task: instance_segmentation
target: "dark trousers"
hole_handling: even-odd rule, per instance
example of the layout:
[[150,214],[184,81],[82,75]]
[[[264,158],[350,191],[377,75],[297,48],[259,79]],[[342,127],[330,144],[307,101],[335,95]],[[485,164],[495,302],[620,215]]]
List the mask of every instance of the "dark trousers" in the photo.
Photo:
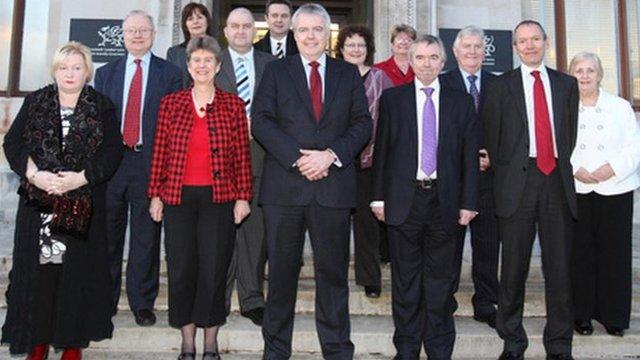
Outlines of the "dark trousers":
[[349,289],[348,284],[350,209],[328,208],[315,204],[304,206],[289,206],[263,205],[263,210],[269,267],[269,288],[263,323],[263,334],[265,345],[264,360],[275,360],[291,358],[291,347],[298,279],[305,236],[305,229],[309,231],[313,253],[316,289],[316,326],[324,359],[349,360],[353,358],[354,346],[350,339],[350,322],[348,306]]
[[[264,240],[264,228],[262,210],[255,199],[250,203],[251,213],[236,230],[236,238],[233,255],[227,278],[225,302],[227,313],[230,313],[231,298],[235,282],[237,284],[238,297],[241,313],[265,306],[263,287],[266,258],[266,246]],[[258,194],[260,186],[260,177],[253,177],[253,194]]]
[[354,246],[355,272],[356,284],[363,286],[381,286],[380,253],[379,249],[380,245],[381,224],[374,216],[371,210],[370,205],[372,198],[372,178],[371,169],[359,169],[357,172],[357,205],[353,218]]
[[209,327],[223,324],[226,318],[225,299],[226,278],[233,251],[235,225],[233,215],[233,202],[218,204],[212,203],[211,186],[183,186],[180,206],[165,206],[165,243],[169,289],[169,325],[178,328],[192,323],[200,327]]
[[577,194],[579,218],[576,226],[572,258],[572,277],[574,313],[575,320],[586,320],[595,319],[607,326],[628,329],[630,319],[632,287],[631,283],[633,191],[618,195],[604,196],[593,192],[586,194]]
[[393,341],[397,351],[396,360],[418,360],[422,344],[429,358],[433,360],[442,360],[451,359],[456,334],[452,308],[451,306],[455,273],[454,262],[457,233],[451,234],[445,230],[440,208],[436,187],[429,189],[416,189],[409,215],[403,224],[396,226],[387,226],[390,247],[392,278],[392,308],[395,330]]
[[36,345],[43,344],[51,344],[54,336],[56,319],[57,300],[59,296],[59,291],[62,269],[63,264],[46,264],[37,266],[37,279],[34,304],[36,305],[33,311],[34,337],[34,342]]
[[118,170],[108,184],[106,196],[107,230],[107,238],[109,263],[113,287],[113,313],[116,314],[121,288],[123,252],[127,227],[129,223],[129,250],[126,274],[126,289],[129,305],[132,310],[153,309],[159,286],[159,272],[160,224],[153,221],[149,214],[149,200],[147,196],[148,178],[142,153],[125,150],[124,157]]
[[[472,299],[474,314],[480,316],[489,316],[496,312],[499,284],[498,279],[499,243],[497,220],[495,213],[494,202],[491,188],[479,192],[479,201],[478,214],[472,221],[470,225],[472,253],[472,278],[474,286],[474,292]],[[454,288],[454,292],[458,291],[466,232],[465,228],[457,239],[456,252],[456,278]]]
[[500,238],[502,242],[502,264],[496,324],[499,335],[504,341],[504,351],[523,353],[528,345],[527,335],[522,324],[526,280],[529,272],[531,252],[537,230],[541,247],[542,265],[545,282],[545,296],[547,321],[542,338],[547,354],[571,354],[573,322],[570,275],[570,255],[573,223],[558,169],[546,176],[536,168],[535,159],[530,159],[524,190],[518,208],[512,216],[498,219]]

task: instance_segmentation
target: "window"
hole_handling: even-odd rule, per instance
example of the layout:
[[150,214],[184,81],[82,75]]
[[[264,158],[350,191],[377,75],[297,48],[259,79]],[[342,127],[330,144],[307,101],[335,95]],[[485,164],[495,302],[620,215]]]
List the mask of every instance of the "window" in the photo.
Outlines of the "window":
[[631,87],[631,96],[634,101],[634,105],[640,106],[640,0],[627,0],[626,6],[627,24],[629,43],[629,63]]
[[545,58],[545,64],[552,68],[557,68],[556,59],[556,48],[555,17],[554,0],[522,0],[522,19],[532,19],[539,22],[544,28],[547,34],[550,44],[550,45]]
[[0,4],[0,91],[6,91],[8,86],[9,76],[10,47],[12,32],[13,5],[13,1],[1,1]]

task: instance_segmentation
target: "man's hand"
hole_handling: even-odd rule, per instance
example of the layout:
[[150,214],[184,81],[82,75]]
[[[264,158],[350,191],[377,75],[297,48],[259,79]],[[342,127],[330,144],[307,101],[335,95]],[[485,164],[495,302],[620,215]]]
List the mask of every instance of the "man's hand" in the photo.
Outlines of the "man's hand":
[[459,224],[463,226],[467,226],[476,215],[476,212],[471,210],[461,209],[460,208],[459,215]]
[[247,116],[247,120],[248,128],[249,139],[252,140],[253,138],[251,131],[251,118],[248,114]]
[[328,150],[320,151],[322,150],[309,150],[301,149],[300,152],[302,155],[297,162],[297,167],[301,174],[311,181],[316,181],[328,176],[329,169],[335,160],[335,156]]
[[250,213],[250,209],[249,202],[245,200],[237,200],[235,203],[233,211],[234,215],[234,221],[236,225],[241,223]]
[[603,182],[609,179],[615,175],[615,173],[609,163],[606,163],[591,173],[591,176],[599,182]]
[[479,152],[479,163],[480,171],[486,171],[490,166],[491,165],[490,160],[488,153],[486,149],[480,149]]
[[594,184],[599,182],[598,179],[593,176],[593,174],[589,173],[587,170],[582,167],[580,167],[573,176],[579,181],[586,184]]
[[67,171],[58,173],[56,179],[54,180],[55,184],[54,189],[54,194],[61,195],[66,193],[77,189],[87,184],[88,182],[84,174],[84,170],[80,172]]
[[155,222],[159,222],[162,220],[163,214],[163,204],[160,198],[161,197],[153,197],[150,202],[149,212],[151,217]]
[[371,206],[371,209],[374,215],[379,221],[383,222],[385,221],[384,210],[384,206]]

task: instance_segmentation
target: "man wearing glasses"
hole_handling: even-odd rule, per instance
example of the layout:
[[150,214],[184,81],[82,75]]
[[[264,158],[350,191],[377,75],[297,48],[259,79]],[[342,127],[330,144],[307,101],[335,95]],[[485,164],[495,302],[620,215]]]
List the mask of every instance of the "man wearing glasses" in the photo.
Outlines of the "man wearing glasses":
[[153,309],[158,292],[159,270],[160,224],[153,222],[148,212],[149,202],[146,192],[148,182],[157,115],[161,99],[167,94],[182,89],[181,70],[172,64],[153,55],[150,51],[155,35],[153,19],[144,11],[134,10],[127,15],[123,22],[124,41],[127,54],[121,58],[105,65],[97,70],[95,76],[95,89],[111,98],[115,105],[123,136],[124,156],[119,168],[109,183],[106,197],[108,254],[113,286],[113,314],[117,313],[117,306],[120,295],[121,285],[123,250],[127,225],[130,224],[129,252],[126,274],[126,290],[129,305],[134,314],[136,323],[141,326],[152,326],[156,320]]

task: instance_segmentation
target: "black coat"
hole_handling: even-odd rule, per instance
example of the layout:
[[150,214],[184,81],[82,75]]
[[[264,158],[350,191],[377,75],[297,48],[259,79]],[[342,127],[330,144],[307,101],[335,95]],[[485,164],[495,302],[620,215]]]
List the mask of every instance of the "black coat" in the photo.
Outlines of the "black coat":
[[[270,39],[270,32],[267,32],[263,38],[254,44],[254,48],[260,51],[272,54],[271,44]],[[286,51],[285,55],[288,57],[289,56],[295,55],[299,53],[294,37],[293,31],[290,30],[287,36],[286,45]]]
[[[121,160],[123,147],[114,107],[111,101],[95,91],[96,105],[104,135],[102,142],[92,160],[84,169],[91,190],[92,216],[88,232],[83,238],[73,238],[68,240],[57,297],[55,332],[53,336],[52,346],[59,348],[88,346],[89,341],[96,341],[111,337],[113,329],[111,321],[111,282],[108,268],[106,248],[105,203],[106,182],[116,170]],[[22,354],[30,352],[34,345],[33,309],[38,305],[35,301],[36,270],[39,264],[39,252],[38,237],[41,224],[40,213],[33,205],[27,204],[25,196],[19,188],[20,197],[15,231],[12,270],[9,275],[9,286],[6,293],[7,311],[5,322],[2,328],[2,343],[10,344],[10,354]],[[23,137],[27,121],[31,116],[28,109],[39,91],[27,96],[11,128],[5,137],[3,147],[11,168],[21,179],[25,176],[27,160],[33,149],[26,147]]]

